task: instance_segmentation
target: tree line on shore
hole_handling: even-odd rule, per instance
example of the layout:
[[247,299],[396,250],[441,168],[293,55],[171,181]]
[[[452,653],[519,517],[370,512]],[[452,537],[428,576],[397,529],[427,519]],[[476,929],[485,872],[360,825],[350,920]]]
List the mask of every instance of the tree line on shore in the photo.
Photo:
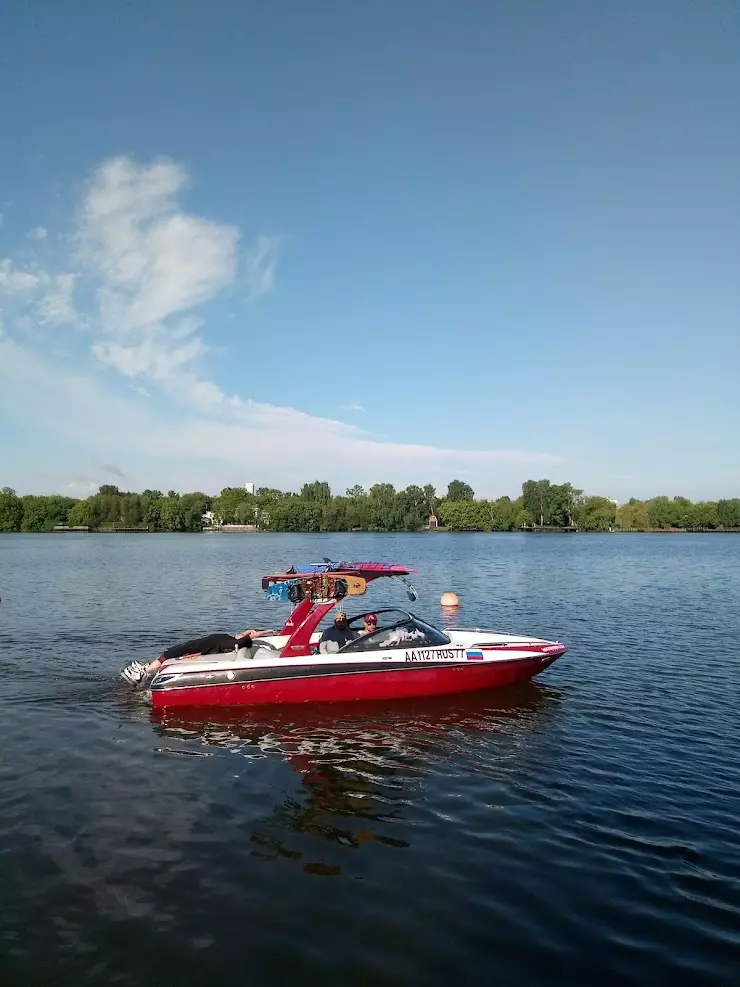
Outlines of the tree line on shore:
[[432,514],[436,516],[440,526],[449,531],[510,531],[534,527],[577,528],[582,531],[696,529],[722,530],[740,528],[740,498],[695,503],[683,497],[659,496],[643,501],[634,498],[619,506],[607,496],[587,496],[570,483],[553,484],[548,480],[527,480],[518,498],[477,499],[471,486],[459,480],[453,480],[441,498],[431,484],[397,490],[389,483],[374,484],[368,491],[353,485],[342,495],[334,495],[325,480],[304,484],[299,494],[262,487],[253,494],[243,488],[226,487],[216,498],[201,492],[183,493],[145,489],[142,493],[120,491],[116,485],[102,485],[97,493],[83,500],[62,496],[17,495],[9,486],[0,489],[0,531],[50,532],[57,524],[101,529],[125,527],[167,532],[202,531],[204,512],[211,511],[217,524],[254,524],[263,530],[287,532],[396,531],[418,531],[426,527]]

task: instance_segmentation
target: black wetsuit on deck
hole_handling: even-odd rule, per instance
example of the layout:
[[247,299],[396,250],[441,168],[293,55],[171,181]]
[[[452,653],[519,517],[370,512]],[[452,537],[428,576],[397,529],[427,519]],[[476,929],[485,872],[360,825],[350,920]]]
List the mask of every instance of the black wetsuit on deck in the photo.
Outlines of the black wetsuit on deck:
[[189,640],[180,644],[175,645],[163,652],[159,659],[171,659],[193,654],[214,654],[234,651],[236,646],[248,648],[253,643],[248,635],[237,640],[234,636],[224,633],[215,633],[203,637]]

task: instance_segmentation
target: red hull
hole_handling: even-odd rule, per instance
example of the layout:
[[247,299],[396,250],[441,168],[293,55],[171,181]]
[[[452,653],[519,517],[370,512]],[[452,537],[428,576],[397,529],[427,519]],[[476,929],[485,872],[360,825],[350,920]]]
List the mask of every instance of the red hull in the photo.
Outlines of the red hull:
[[330,674],[312,677],[177,689],[155,690],[151,693],[153,708],[192,706],[232,706],[266,704],[386,700],[461,693],[516,684],[530,679],[545,669],[560,655],[552,654],[523,659],[453,665],[448,668],[421,668],[335,675]]

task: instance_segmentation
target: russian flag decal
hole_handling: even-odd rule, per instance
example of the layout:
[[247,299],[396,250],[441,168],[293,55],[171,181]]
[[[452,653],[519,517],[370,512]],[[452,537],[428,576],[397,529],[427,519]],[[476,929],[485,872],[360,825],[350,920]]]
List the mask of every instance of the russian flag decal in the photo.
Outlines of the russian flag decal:
[[468,650],[466,653],[467,660],[480,661],[484,659],[484,656],[482,650]]

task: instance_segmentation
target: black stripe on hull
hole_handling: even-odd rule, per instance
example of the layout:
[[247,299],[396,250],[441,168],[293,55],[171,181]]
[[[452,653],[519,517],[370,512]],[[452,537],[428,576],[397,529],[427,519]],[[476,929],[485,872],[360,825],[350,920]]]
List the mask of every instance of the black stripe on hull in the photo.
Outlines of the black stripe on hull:
[[462,667],[474,663],[444,660],[440,661],[399,662],[384,661],[366,664],[298,665],[289,665],[284,669],[269,667],[245,668],[187,672],[175,675],[162,676],[159,681],[155,679],[150,687],[152,691],[160,691],[207,686],[234,685],[253,682],[278,681],[289,679],[308,678],[321,676],[325,677],[393,671],[412,671],[426,668],[449,667]]

